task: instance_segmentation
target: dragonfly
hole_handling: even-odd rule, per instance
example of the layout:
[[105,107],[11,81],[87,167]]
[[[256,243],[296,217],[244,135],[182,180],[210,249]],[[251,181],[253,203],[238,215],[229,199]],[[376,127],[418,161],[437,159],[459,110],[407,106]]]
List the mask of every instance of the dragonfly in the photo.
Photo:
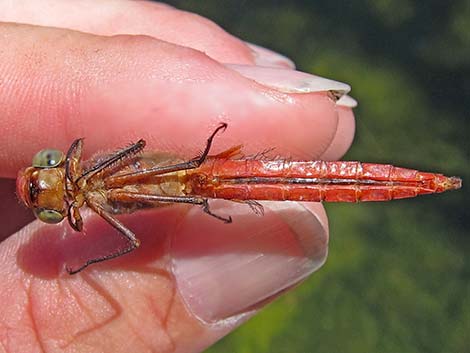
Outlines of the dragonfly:
[[83,220],[79,210],[86,205],[116,229],[126,241],[127,246],[102,256],[90,259],[77,268],[66,268],[69,274],[76,274],[91,265],[127,254],[139,247],[140,243],[136,235],[119,220],[116,215],[178,203],[200,205],[205,213],[226,223],[231,223],[233,218],[211,212],[209,199],[223,199],[246,203],[258,214],[263,215],[263,207],[258,201],[268,200],[275,201],[347,202],[386,201],[442,192],[461,188],[461,178],[397,167],[387,164],[364,163],[355,161],[298,161],[280,158],[270,159],[261,154],[250,158],[241,156],[241,144],[215,155],[209,155],[215,136],[227,128],[227,123],[220,123],[207,140],[204,150],[196,158],[185,160],[163,152],[143,152],[146,142],[142,139],[116,152],[95,157],[87,161],[82,161],[83,138],[75,140],[66,153],[55,149],[46,149],[38,152],[33,158],[31,166],[19,171],[16,183],[17,193],[22,202],[33,211],[37,219],[46,223],[55,224],[67,219],[71,227],[78,232],[83,231]]

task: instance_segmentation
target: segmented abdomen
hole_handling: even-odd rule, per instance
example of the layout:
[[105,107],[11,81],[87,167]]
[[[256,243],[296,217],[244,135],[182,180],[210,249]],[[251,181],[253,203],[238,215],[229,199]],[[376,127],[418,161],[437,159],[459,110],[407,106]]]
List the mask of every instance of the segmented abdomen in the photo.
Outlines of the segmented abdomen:
[[272,161],[254,160],[233,160],[211,159],[193,171],[188,171],[187,188],[190,194],[213,198],[241,200],[280,200],[346,202],[373,201],[384,201],[412,197],[422,194],[441,192],[456,187],[456,178],[449,178],[439,174],[428,173],[410,169],[395,167],[391,165],[343,161],[296,161],[276,160]]

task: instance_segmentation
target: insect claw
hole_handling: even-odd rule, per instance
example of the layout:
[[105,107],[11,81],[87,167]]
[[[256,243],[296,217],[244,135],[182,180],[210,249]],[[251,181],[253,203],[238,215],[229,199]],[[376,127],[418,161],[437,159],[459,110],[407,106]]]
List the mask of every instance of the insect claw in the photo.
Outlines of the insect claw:
[[65,268],[68,274],[71,275],[75,274],[81,271],[81,269],[75,270],[74,270],[71,268],[67,266],[65,267],[67,268]]
[[96,261],[91,260],[90,262],[90,260],[88,261],[79,267],[74,269],[68,266],[65,267],[69,275],[73,275],[78,273],[85,269],[86,268],[90,265],[96,262]]
[[218,128],[217,129],[217,130],[221,129],[221,132],[224,132],[228,126],[228,124],[224,122],[221,122]]

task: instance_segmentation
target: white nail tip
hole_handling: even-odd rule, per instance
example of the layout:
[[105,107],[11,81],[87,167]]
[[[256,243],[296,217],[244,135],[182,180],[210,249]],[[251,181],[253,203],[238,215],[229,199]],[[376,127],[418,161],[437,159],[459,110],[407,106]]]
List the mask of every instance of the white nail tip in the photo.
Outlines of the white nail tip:
[[284,69],[243,65],[228,64],[227,67],[239,73],[244,76],[264,85],[274,88],[287,93],[306,93],[332,91],[336,97],[341,97],[349,92],[351,88],[347,84],[317,76],[302,72],[288,69]]
[[358,104],[358,103],[355,99],[348,95],[343,95],[336,103],[337,105],[351,108],[355,108]]

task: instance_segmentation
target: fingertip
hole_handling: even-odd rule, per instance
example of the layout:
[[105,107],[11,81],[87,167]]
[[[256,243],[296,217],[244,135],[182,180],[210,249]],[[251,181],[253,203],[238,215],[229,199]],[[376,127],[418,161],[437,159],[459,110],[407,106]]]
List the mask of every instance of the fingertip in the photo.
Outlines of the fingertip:
[[174,266],[175,279],[183,299],[192,313],[200,320],[213,324],[241,314],[258,310],[265,304],[267,299],[275,297],[319,268],[324,263],[327,253],[327,231],[316,215],[323,217],[320,209],[309,210],[296,203],[263,202],[266,211],[263,218],[253,214],[247,205],[213,201],[211,211],[220,214],[232,214],[234,223],[226,225],[215,219],[197,217],[191,217],[192,210],[174,237],[171,250]]
[[338,160],[345,154],[352,144],[354,139],[355,127],[355,121],[354,114],[352,108],[344,106],[337,106],[338,124],[336,132],[331,142],[326,151],[322,153],[321,158],[325,160]]

